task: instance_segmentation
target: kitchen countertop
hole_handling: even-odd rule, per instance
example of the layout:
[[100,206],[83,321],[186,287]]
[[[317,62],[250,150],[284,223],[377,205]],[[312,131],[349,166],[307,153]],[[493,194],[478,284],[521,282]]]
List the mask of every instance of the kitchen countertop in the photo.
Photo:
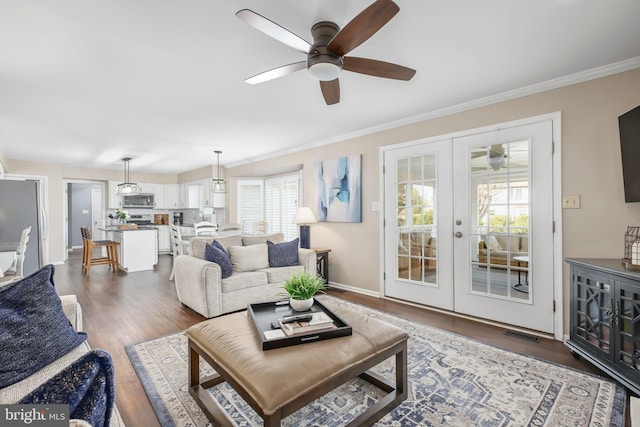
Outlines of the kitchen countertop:
[[123,232],[127,231],[134,231],[153,230],[157,230],[158,228],[157,226],[153,225],[145,225],[141,226],[137,226],[139,227],[135,229],[121,229],[116,226],[99,227],[100,230],[110,232],[119,231]]

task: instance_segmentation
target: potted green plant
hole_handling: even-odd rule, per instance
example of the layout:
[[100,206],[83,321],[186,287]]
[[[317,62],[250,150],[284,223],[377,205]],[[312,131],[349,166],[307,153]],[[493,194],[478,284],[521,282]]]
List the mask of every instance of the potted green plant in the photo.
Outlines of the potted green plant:
[[314,301],[313,298],[315,294],[324,290],[325,286],[324,279],[314,274],[302,272],[293,274],[286,279],[282,287],[290,299],[290,304],[293,309],[297,311],[303,311],[307,310],[312,306]]
[[117,208],[116,211],[116,217],[120,222],[120,224],[126,224],[126,220],[130,217],[129,216],[128,212],[123,210],[119,208]]

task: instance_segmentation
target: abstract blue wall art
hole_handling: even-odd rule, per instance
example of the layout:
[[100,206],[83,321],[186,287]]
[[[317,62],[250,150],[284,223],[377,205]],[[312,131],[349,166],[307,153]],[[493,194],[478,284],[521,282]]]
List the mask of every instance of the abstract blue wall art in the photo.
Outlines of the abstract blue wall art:
[[317,195],[316,210],[318,214],[318,220],[322,222],[362,222],[361,198],[362,194],[361,185],[361,155],[351,155],[332,160],[318,161],[315,170]]

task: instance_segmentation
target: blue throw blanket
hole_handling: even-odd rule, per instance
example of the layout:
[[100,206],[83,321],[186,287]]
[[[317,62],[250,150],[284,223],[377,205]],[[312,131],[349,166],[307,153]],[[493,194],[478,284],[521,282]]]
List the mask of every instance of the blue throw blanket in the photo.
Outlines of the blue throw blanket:
[[100,350],[94,350],[87,353],[43,384],[24,397],[17,403],[24,404],[68,404],[70,419],[84,419],[94,427],[109,426],[113,407],[115,402],[114,375],[111,356],[107,352]]

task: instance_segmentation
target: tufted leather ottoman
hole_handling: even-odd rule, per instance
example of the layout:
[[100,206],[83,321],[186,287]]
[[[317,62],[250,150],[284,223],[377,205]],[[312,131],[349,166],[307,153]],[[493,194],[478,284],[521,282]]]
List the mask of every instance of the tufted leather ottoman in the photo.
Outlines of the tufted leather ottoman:
[[[189,379],[190,393],[214,425],[231,425],[231,422],[206,390],[219,383],[226,381],[263,418],[265,426],[279,426],[283,418],[344,383],[359,376],[387,392],[386,396],[348,425],[353,426],[372,425],[407,397],[407,334],[398,328],[375,319],[335,307],[329,307],[352,326],[353,335],[323,341],[263,351],[255,327],[245,311],[208,320],[193,326],[186,331],[189,344]],[[395,355],[395,383],[366,370]],[[218,374],[201,379],[199,373],[200,355]]]

